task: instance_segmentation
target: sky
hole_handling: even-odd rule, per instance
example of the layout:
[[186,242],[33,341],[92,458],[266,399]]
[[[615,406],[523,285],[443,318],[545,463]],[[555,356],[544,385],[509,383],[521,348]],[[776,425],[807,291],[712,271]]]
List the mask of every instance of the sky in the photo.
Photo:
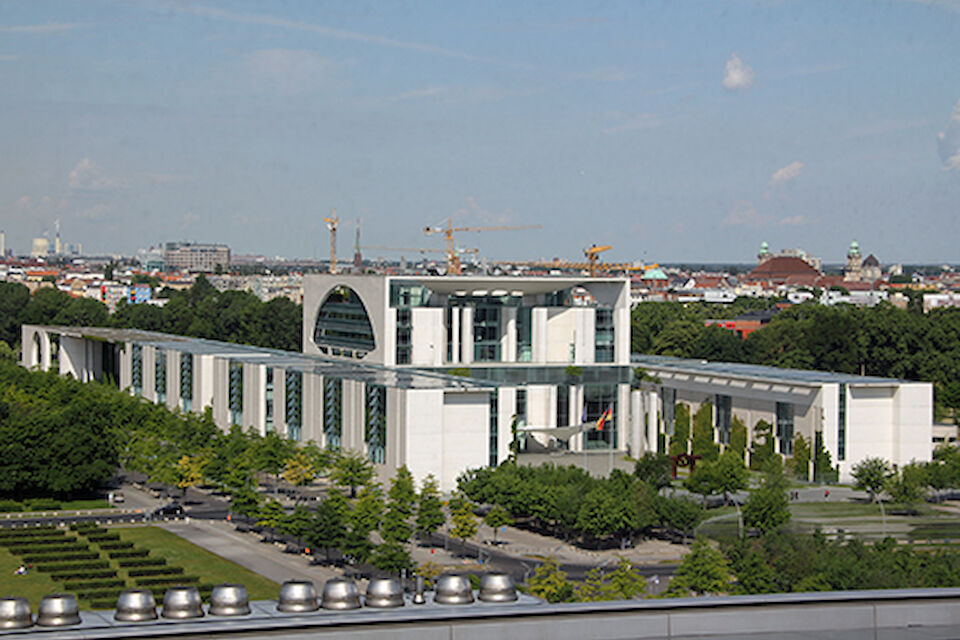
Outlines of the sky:
[[[451,218],[458,227],[541,225],[540,229],[458,233],[456,243],[490,259],[580,258],[590,244],[612,245],[604,259],[656,262],[751,262],[765,240],[773,250],[799,247],[828,263],[841,262],[852,239],[883,262],[960,262],[960,0],[771,0],[532,2],[284,1],[256,2],[0,0],[0,221],[8,248],[27,254],[31,238],[52,232],[59,218],[64,242],[82,243],[85,253],[124,253],[170,241],[227,242],[234,253],[307,258],[328,256],[329,238],[323,219],[336,207],[340,222],[339,255],[350,256],[358,219],[364,245],[441,249],[443,238],[422,232]],[[401,254],[367,250],[367,256]]]

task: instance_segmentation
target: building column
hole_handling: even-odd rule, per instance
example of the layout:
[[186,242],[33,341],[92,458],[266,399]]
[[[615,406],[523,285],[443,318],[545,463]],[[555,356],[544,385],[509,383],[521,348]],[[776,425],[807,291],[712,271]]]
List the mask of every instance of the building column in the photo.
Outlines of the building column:
[[462,364],[469,364],[473,362],[474,344],[473,324],[474,316],[474,307],[464,307],[460,310],[462,314],[461,321],[462,332],[461,359]]
[[460,307],[450,307],[451,322],[450,331],[451,335],[448,338],[451,344],[451,353],[450,364],[457,364],[461,362],[460,351],[460,338],[461,334],[460,327]]
[[517,323],[518,309],[515,307],[502,307],[503,314],[501,318],[501,362],[516,362],[518,340],[517,329]]
[[642,390],[636,389],[631,389],[630,396],[630,431],[629,454],[632,458],[639,459],[642,455],[644,449],[649,450],[649,443],[645,448],[642,439],[642,426],[646,415],[643,409],[643,394]]
[[648,392],[648,406],[646,432],[647,444],[647,451],[655,453],[658,451],[659,417],[659,396],[658,391],[654,388]]

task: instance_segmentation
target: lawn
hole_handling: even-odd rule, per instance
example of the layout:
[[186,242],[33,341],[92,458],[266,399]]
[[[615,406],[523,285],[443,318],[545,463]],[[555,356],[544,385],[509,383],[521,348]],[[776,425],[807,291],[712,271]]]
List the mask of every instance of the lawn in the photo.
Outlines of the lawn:
[[26,575],[19,576],[14,573],[20,564],[20,560],[8,552],[6,548],[0,547],[0,595],[27,597],[34,612],[44,595],[60,592],[61,588],[58,583],[54,582],[48,574],[30,570]]
[[169,565],[184,567],[187,574],[199,576],[201,584],[238,583],[245,585],[251,600],[275,599],[279,591],[279,585],[233,562],[205,550],[161,528],[150,526],[143,527],[119,528],[113,529],[120,533],[122,540],[134,542],[137,547],[150,549],[151,556],[166,558]]

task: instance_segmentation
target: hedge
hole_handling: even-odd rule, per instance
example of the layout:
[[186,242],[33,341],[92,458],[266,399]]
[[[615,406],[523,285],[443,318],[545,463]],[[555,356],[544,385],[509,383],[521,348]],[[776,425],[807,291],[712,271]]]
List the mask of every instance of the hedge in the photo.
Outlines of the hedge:
[[75,592],[75,594],[78,599],[88,600],[112,598],[109,609],[116,605],[116,600],[119,595],[124,589],[112,588],[110,589],[94,589]]
[[86,551],[90,551],[88,543],[79,542],[77,543],[68,543],[58,547],[44,546],[20,546],[7,548],[12,555],[20,556],[25,555],[56,555],[66,553]]
[[147,577],[134,579],[136,586],[172,586],[190,584],[196,583],[199,579],[197,576],[179,576],[175,577]]
[[122,559],[118,560],[118,567],[125,568],[159,566],[165,565],[167,561],[165,558],[143,558],[141,559],[132,559],[128,560]]
[[0,501],[0,512],[19,512],[23,510],[23,506],[18,502],[14,500],[4,499]]
[[107,531],[107,529],[98,524],[94,523],[74,523],[69,525],[69,528],[74,531],[85,532],[93,530],[100,531]]
[[111,609],[115,608],[117,600],[120,594],[119,590],[113,598],[105,599],[88,599],[89,603],[90,609],[97,610]]
[[66,531],[61,529],[47,528],[14,528],[10,529],[0,529],[0,539],[15,538],[45,537],[62,536],[66,536]]
[[111,559],[132,558],[145,557],[149,555],[150,551],[142,549],[136,549],[132,550],[121,550],[108,552],[108,557]]
[[104,533],[106,534],[86,535],[87,539],[94,543],[98,543],[116,541],[120,540],[120,535],[117,533]]
[[11,536],[6,538],[0,538],[0,546],[44,546],[49,545],[64,544],[68,539],[62,536],[56,537],[50,537],[49,535],[45,537],[32,536],[26,537],[15,537]]
[[[100,553],[91,551],[82,551],[80,552],[75,552],[59,554],[40,554],[28,555],[23,558],[23,561],[32,564],[36,564],[55,561],[71,561],[94,560],[100,558]],[[56,555],[55,558],[50,556]]]
[[117,571],[112,569],[107,570],[93,570],[70,572],[55,573],[51,574],[51,578],[56,581],[65,581],[79,579],[116,578]]
[[132,578],[135,577],[156,576],[167,575],[183,574],[184,569],[181,567],[164,567],[160,568],[154,568],[132,569],[128,571],[128,576]]
[[110,567],[108,561],[97,561],[93,562],[65,563],[41,564],[36,564],[35,570],[42,572],[67,572],[77,570],[83,570],[106,569]]
[[125,581],[121,579],[116,579],[112,580],[102,580],[80,581],[74,581],[66,582],[65,585],[68,591],[72,592],[84,589],[94,589],[124,587],[125,585]]
[[133,542],[108,542],[110,543],[101,544],[99,545],[101,549],[108,550],[112,550],[131,549],[135,546]]

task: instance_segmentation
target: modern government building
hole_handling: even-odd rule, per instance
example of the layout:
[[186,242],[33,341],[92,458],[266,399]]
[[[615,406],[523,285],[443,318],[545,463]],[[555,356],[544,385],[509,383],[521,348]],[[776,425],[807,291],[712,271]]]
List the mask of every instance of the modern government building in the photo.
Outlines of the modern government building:
[[[24,325],[22,365],[57,370],[84,380],[111,380],[145,399],[190,412],[211,408],[216,423],[225,429],[235,424],[325,446],[363,451],[385,478],[403,464],[419,479],[434,473],[444,490],[454,489],[457,476],[467,469],[498,464],[510,456],[514,419],[525,448],[555,453],[557,464],[580,464],[580,453],[605,452],[636,457],[669,443],[677,403],[686,403],[694,412],[705,403],[711,404],[716,442],[726,444],[734,415],[751,430],[761,419],[773,425],[776,451],[789,457],[796,433],[811,441],[817,431],[845,480],[854,464],[867,457],[883,457],[898,465],[931,458],[933,399],[930,383],[631,354],[629,280],[607,278],[541,277],[318,275],[304,278],[303,354],[134,330]],[[609,416],[602,431],[592,427],[605,412]]]

